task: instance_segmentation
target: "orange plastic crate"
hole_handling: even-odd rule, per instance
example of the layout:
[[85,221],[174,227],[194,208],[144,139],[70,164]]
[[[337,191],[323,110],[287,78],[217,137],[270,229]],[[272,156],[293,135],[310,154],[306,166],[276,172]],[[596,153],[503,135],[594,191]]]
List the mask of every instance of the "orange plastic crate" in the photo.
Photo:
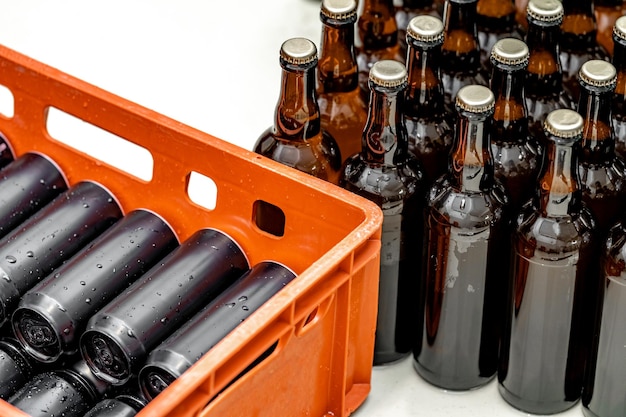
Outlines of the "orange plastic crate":
[[[279,261],[293,269],[299,276],[244,322],[145,408],[137,416],[347,416],[364,401],[370,390],[378,285],[379,254],[382,213],[375,205],[360,197],[187,126],[68,75],[0,45],[0,83],[10,90],[14,98],[14,116],[9,118],[0,115],[0,130],[8,139],[16,156],[32,151],[44,154],[55,160],[66,175],[70,185],[82,180],[93,180],[106,186],[118,199],[125,212],[140,208],[152,209],[170,223],[182,241],[199,228],[214,227],[227,233],[242,245],[252,264],[268,259]],[[145,181],[107,164],[52,138],[47,129],[47,113],[51,106],[147,149],[153,158],[153,179]],[[279,237],[261,230],[254,221],[253,207],[258,199],[276,206],[285,213],[284,235]],[[192,171],[213,179],[217,187],[216,206],[211,210],[194,203],[188,195],[187,188]],[[4,401],[0,401],[0,415],[7,417],[26,415]],[[255,366],[244,372],[255,361]]]

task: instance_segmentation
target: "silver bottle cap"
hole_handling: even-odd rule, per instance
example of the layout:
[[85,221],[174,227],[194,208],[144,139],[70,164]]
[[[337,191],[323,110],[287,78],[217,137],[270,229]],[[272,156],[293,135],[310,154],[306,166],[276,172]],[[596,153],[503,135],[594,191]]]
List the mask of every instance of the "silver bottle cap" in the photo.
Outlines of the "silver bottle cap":
[[349,20],[357,16],[357,4],[356,0],[323,0],[321,7],[321,14],[330,19],[342,21]]
[[529,50],[525,42],[514,38],[504,38],[495,43],[491,51],[491,58],[497,63],[512,66],[528,65]]
[[380,60],[375,63],[370,70],[369,75],[369,80],[377,86],[392,88],[397,87],[407,82],[407,71],[405,65],[395,60]]
[[575,111],[570,109],[558,109],[549,113],[544,123],[544,128],[548,134],[562,138],[572,138],[581,134],[582,134],[584,122],[582,116]]
[[463,87],[457,92],[456,99],[456,106],[465,111],[473,113],[482,113],[493,110],[495,103],[495,97],[491,90],[487,87],[480,85],[468,85]]
[[407,38],[411,38],[419,42],[438,44],[444,43],[444,26],[442,20],[434,16],[426,15],[420,15],[411,19],[407,28]]
[[280,55],[281,59],[291,64],[300,65],[308,64],[317,60],[317,49],[314,43],[308,39],[304,38],[292,38],[285,41],[281,46]]
[[581,67],[578,74],[580,82],[592,86],[601,88],[614,87],[617,80],[617,74],[616,69],[610,62],[595,59],[586,61]]
[[626,15],[619,17],[616,21],[613,28],[613,34],[615,38],[626,41]]
[[563,18],[564,10],[562,3],[558,0],[529,0],[527,7],[527,17],[545,24],[560,24]]

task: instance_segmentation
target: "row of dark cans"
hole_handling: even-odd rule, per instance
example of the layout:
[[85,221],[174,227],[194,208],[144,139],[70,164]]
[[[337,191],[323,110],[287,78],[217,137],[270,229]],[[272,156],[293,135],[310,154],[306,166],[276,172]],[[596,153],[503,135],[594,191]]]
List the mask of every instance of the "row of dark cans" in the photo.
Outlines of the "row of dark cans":
[[124,213],[115,196],[98,182],[87,180],[69,186],[60,168],[49,157],[36,153],[27,153],[15,158],[2,159],[5,166],[0,169],[0,356],[0,397],[32,416],[132,416],[179,377],[202,356],[295,277],[295,272],[272,259],[251,265],[241,245],[219,229],[208,227],[197,231],[181,242],[166,220],[146,208]]

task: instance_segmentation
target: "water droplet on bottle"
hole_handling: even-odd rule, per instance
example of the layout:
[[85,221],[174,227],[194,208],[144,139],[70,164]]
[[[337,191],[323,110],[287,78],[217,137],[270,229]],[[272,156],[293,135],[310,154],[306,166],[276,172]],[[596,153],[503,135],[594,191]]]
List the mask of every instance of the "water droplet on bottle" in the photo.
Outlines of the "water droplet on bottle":
[[17,262],[17,260],[14,256],[10,255],[7,255],[5,258],[7,262],[13,264]]
[[243,307],[242,305],[242,310],[247,311],[249,311],[249,307],[244,305]]
[[100,269],[104,266],[103,265],[98,263],[96,266],[99,270]]
[[166,319],[168,318],[164,317],[160,319],[160,321],[162,324],[166,324],[168,320]]
[[245,296],[240,296],[238,299],[239,302],[242,302],[247,300],[248,298],[248,297],[244,295]]
[[80,283],[80,285],[85,286],[86,284],[86,282],[81,280]]
[[11,282],[11,279],[7,274],[3,273],[2,276],[3,279],[7,282]]
[[27,251],[26,254],[27,257],[32,258],[34,257],[34,252],[32,251]]
[[87,304],[90,304],[92,300],[90,299],[92,298],[86,298],[85,301]]
[[65,328],[63,331],[64,334],[67,335],[70,333],[70,329],[69,328]]
[[135,338],[135,336],[134,332],[130,329],[128,329],[127,334],[129,337],[134,338]]
[[231,308],[235,307],[236,304],[234,303],[226,303],[225,306]]
[[85,208],[89,208],[90,207],[88,203],[83,203],[83,207]]

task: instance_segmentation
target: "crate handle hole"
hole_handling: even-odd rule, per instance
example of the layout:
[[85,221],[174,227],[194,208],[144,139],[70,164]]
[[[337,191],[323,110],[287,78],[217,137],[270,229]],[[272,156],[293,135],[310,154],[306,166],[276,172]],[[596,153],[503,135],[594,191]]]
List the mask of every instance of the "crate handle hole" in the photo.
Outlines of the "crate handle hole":
[[217,185],[211,178],[197,172],[193,171],[187,176],[187,194],[191,201],[209,210],[214,210],[217,203]]
[[0,114],[8,118],[12,118],[14,115],[14,97],[10,89],[5,86],[0,84]]
[[306,333],[306,331],[315,327],[315,324],[322,320],[326,315],[330,309],[333,302],[335,298],[334,294],[332,294],[310,310],[306,315],[296,326],[296,335],[301,336]]
[[47,107],[46,128],[48,133],[53,139],[127,173],[141,180],[150,181],[153,175],[154,159],[148,150],[123,138],[54,107]]
[[253,219],[257,227],[263,231],[275,236],[280,237],[284,236],[286,218],[282,209],[272,204],[262,200],[258,200],[254,202],[253,209]]

